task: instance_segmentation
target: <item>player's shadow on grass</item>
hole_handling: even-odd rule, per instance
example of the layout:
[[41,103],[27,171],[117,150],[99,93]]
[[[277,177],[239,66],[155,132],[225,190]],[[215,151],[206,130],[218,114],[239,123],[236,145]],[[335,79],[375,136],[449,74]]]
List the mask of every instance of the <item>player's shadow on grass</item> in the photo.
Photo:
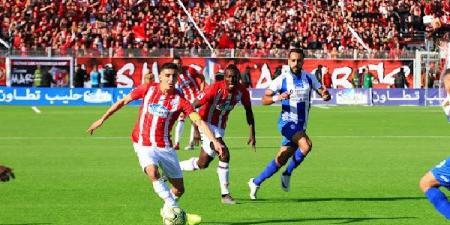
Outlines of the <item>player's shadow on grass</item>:
[[417,217],[350,217],[346,218],[330,217],[321,217],[317,218],[302,218],[280,219],[258,220],[249,221],[233,222],[204,222],[201,224],[209,224],[226,225],[230,225],[265,224],[276,224],[297,223],[301,222],[322,221],[329,221],[333,224],[345,224],[377,220],[399,220],[414,219]]
[[328,198],[281,198],[273,199],[274,198],[267,199],[259,199],[255,200],[243,199],[239,199],[238,198],[239,202],[246,203],[264,203],[285,202],[317,202],[336,201],[353,202],[351,201],[373,202],[371,201],[376,202],[393,201],[414,200],[423,200],[427,198],[423,197],[373,197],[357,198],[353,197],[345,198],[335,198],[332,197]]

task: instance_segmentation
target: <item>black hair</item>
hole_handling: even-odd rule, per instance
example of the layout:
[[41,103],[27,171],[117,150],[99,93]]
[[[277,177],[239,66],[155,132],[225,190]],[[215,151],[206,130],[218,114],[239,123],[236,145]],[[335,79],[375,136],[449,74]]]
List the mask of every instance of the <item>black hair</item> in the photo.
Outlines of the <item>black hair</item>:
[[304,60],[305,56],[305,55],[303,50],[299,48],[292,48],[294,49],[290,49],[288,56],[288,57],[293,53],[297,53],[301,55]]
[[161,67],[160,71],[163,71],[165,69],[172,69],[177,71],[178,70],[178,66],[176,64],[172,63],[164,63]]

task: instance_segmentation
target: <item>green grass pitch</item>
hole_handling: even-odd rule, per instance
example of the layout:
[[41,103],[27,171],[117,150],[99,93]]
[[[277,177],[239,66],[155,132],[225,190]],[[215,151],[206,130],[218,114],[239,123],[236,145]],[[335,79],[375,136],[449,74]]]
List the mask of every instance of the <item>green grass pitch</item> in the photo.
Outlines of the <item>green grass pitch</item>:
[[[239,205],[221,205],[216,173],[217,159],[206,171],[184,172],[186,191],[179,203],[186,211],[201,214],[204,224],[231,225],[272,224],[421,224],[445,224],[446,220],[433,209],[418,188],[418,180],[430,168],[448,156],[450,151],[450,127],[439,107],[343,107],[315,108],[311,110],[308,132],[314,144],[313,151],[294,173],[291,182],[291,192],[285,194],[280,187],[280,172],[264,183],[260,190],[257,201],[249,201],[247,182],[249,178],[257,175],[274,156],[279,147],[280,139],[276,126],[280,108],[256,106],[254,110],[256,121],[257,151],[253,152],[246,144],[248,132],[243,109],[239,106],[231,113],[225,140],[231,151],[231,190]],[[138,107],[126,107],[108,120],[91,138],[84,132],[91,123],[102,115],[107,107],[38,107],[43,112],[39,115],[27,106],[0,106],[0,163],[13,167],[17,178],[11,182],[0,184],[0,224],[17,225],[65,224],[146,225],[160,224],[159,210],[163,203],[152,190],[151,184],[140,170],[129,136],[137,116]],[[179,158],[184,159],[198,155],[198,148],[194,151],[179,151]],[[182,148],[186,142],[188,131],[185,127]]]

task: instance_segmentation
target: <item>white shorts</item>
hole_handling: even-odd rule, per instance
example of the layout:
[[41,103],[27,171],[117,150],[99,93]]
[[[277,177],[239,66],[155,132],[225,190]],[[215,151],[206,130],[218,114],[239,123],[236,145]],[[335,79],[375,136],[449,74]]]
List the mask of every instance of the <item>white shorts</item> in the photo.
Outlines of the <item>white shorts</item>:
[[144,172],[146,167],[150,165],[154,165],[160,167],[165,175],[170,178],[182,178],[182,171],[179,165],[179,161],[176,153],[173,148],[163,148],[148,146],[143,146],[133,142],[133,146],[137,155],[140,165]]
[[[214,157],[218,154],[210,147],[211,140],[201,131],[200,131],[202,146],[203,149],[209,156]],[[217,126],[213,125],[207,123],[214,136],[217,138],[225,136],[224,135],[224,129],[218,128]]]

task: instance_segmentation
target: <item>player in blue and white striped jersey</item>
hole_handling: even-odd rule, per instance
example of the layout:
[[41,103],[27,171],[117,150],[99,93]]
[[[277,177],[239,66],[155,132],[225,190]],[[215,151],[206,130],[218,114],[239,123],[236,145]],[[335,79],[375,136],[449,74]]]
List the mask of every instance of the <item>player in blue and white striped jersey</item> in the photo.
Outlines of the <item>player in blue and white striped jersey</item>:
[[304,62],[304,52],[300,49],[293,49],[289,52],[288,61],[288,67],[283,67],[281,75],[274,80],[266,91],[262,101],[263,105],[270,105],[281,100],[282,109],[278,123],[278,128],[282,136],[281,148],[275,158],[267,166],[264,171],[255,178],[251,178],[248,184],[250,188],[250,199],[256,199],[256,193],[263,181],[277,172],[279,168],[286,164],[290,157],[293,158],[281,176],[281,183],[283,191],[289,191],[290,176],[292,172],[303,160],[311,150],[312,145],[311,141],[306,133],[307,123],[312,92],[315,91],[326,101],[330,100],[330,96],[327,90],[325,90],[315,76],[301,69]]

